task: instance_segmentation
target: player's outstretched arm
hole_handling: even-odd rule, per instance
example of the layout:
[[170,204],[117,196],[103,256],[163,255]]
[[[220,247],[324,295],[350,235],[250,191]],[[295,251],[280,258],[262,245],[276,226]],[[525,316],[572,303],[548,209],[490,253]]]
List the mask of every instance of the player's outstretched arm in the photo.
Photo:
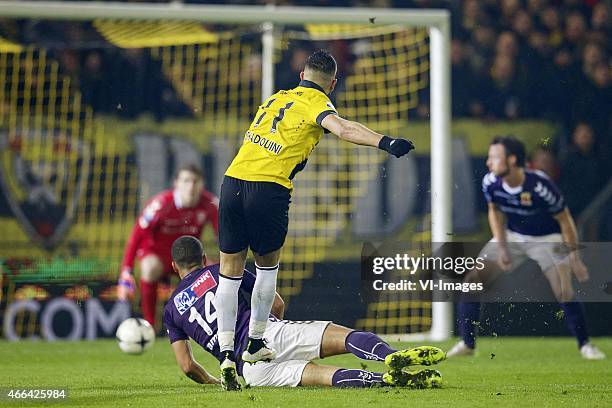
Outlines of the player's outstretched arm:
[[505,218],[504,214],[500,211],[494,203],[488,203],[488,219],[491,232],[496,241],[503,244],[506,244],[505,223]]
[[133,228],[126,245],[120,271],[120,275],[118,280],[117,295],[119,300],[127,300],[133,297],[136,286],[132,271],[134,266],[134,261],[139,244],[142,240],[145,233],[139,225],[137,221]]
[[505,230],[505,216],[497,207],[494,203],[490,202],[488,205],[488,218],[489,224],[492,234],[498,245],[499,258],[497,261],[502,270],[507,271],[511,268],[512,263],[507,248],[507,242]]
[[321,126],[335,134],[342,139],[355,144],[376,147],[386,151],[396,157],[401,157],[414,149],[413,143],[406,139],[395,139],[378,133],[371,130],[362,124],[342,118],[334,114],[335,115],[327,115],[321,122]]
[[282,298],[278,293],[276,293],[271,310],[271,314],[281,320],[284,318],[285,306],[284,300]]
[[133,275],[134,261],[141,242],[154,240],[154,231],[160,220],[163,212],[164,202],[156,196],[147,204],[145,208],[139,216],[135,223],[130,236],[126,245],[118,282],[118,300],[126,300],[134,296],[135,288],[135,283]]
[[194,360],[191,350],[189,340],[180,340],[172,343],[172,347],[178,364],[185,375],[194,381],[201,384],[219,384],[219,380],[208,373],[198,362]]
[[560,227],[563,241],[571,251],[570,258],[572,269],[578,281],[583,282],[587,281],[589,277],[588,269],[581,260],[578,250],[578,236],[576,227],[572,216],[567,207],[566,206],[563,210],[554,216]]

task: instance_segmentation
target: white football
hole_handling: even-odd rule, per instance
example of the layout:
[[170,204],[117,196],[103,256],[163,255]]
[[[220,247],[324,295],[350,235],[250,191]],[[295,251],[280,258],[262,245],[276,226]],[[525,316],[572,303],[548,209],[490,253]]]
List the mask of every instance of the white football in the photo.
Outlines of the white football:
[[141,318],[128,318],[120,324],[116,332],[116,336],[119,347],[122,351],[128,354],[141,354],[155,343],[155,333],[153,327],[145,320]]

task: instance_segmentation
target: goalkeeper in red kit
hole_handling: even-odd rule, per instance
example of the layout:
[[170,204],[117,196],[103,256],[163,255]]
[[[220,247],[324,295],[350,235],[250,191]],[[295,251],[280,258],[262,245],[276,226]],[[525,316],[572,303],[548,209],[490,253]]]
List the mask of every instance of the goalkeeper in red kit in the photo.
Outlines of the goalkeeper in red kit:
[[160,279],[169,278],[172,271],[171,245],[179,236],[189,235],[199,239],[205,226],[210,225],[218,237],[218,198],[204,189],[203,176],[201,171],[196,165],[187,165],[179,168],[173,184],[173,189],[160,192],[147,203],[134,226],[125,249],[118,285],[118,299],[123,300],[133,297],[136,285],[133,275],[135,257],[139,259],[140,277],[140,298],[142,314],[145,320],[154,325],[157,300],[157,287]]

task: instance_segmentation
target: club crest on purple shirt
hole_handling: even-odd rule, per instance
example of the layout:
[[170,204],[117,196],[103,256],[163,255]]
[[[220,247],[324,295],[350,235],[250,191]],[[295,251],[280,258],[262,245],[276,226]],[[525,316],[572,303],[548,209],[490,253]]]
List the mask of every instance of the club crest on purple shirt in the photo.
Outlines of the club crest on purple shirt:
[[189,287],[180,292],[173,298],[174,304],[177,310],[181,315],[194,305],[198,299],[202,297],[206,293],[217,286],[217,283],[209,270],[207,270],[202,274]]
[[520,197],[521,205],[525,206],[529,206],[533,205],[531,194],[530,192],[522,192],[520,195]]

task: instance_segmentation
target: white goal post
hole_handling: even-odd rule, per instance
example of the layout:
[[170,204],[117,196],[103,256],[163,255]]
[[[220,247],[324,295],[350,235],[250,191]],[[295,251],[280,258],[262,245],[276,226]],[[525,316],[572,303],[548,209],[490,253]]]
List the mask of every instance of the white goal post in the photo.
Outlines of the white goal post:
[[[432,242],[448,242],[452,237],[452,189],[450,117],[451,98],[450,87],[450,11],[440,9],[417,9],[333,8],[270,6],[225,6],[143,3],[67,2],[37,1],[0,1],[0,17],[43,19],[55,19],[88,21],[98,18],[142,20],[158,19],[169,20],[198,21],[213,23],[243,23],[263,25],[262,52],[263,67],[262,94],[264,98],[273,93],[273,24],[336,23],[399,25],[428,28],[430,37],[431,184],[431,224]],[[449,337],[452,329],[452,308],[449,302],[433,302],[431,331],[419,337],[439,342]],[[409,336],[392,336],[396,340],[415,339]]]

